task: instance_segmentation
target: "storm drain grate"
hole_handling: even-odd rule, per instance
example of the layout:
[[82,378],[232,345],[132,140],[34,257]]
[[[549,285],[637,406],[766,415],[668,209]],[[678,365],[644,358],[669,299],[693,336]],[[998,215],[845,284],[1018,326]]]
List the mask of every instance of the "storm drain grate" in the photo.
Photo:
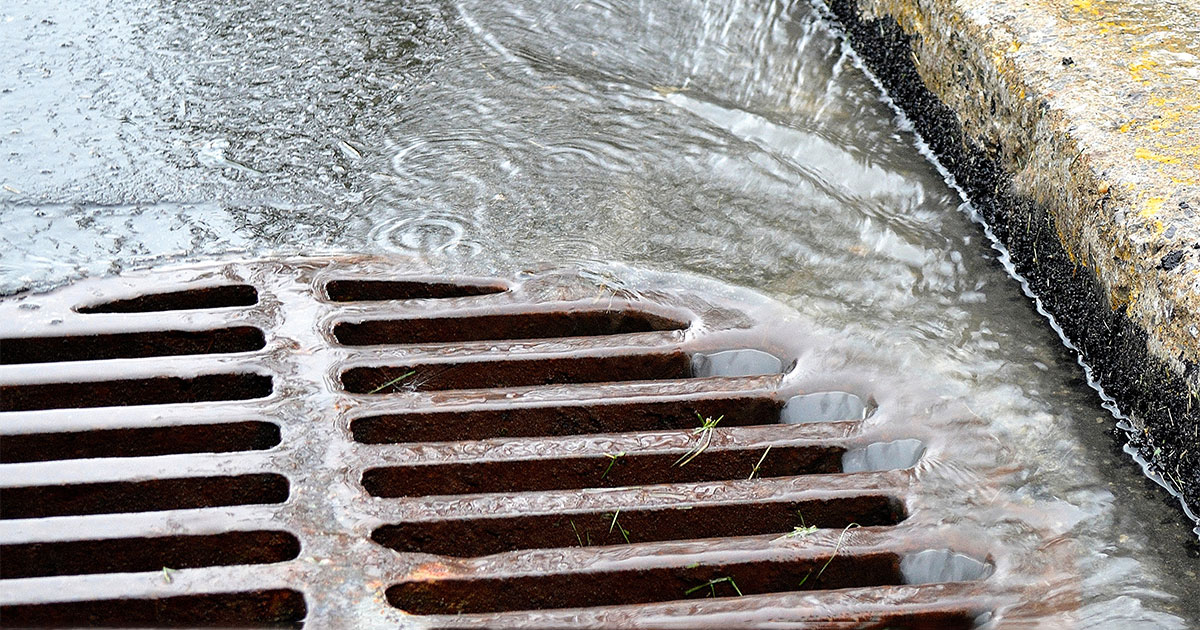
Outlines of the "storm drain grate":
[[322,259],[235,263],[131,275],[0,301],[0,463],[0,625],[5,627],[144,626],[334,627],[730,627],[770,622],[820,628],[968,628],[1030,605],[1001,561],[1005,550],[962,527],[938,527],[914,470],[926,458],[951,458],[956,419],[915,411],[903,392],[875,391],[871,372],[852,365],[830,366],[791,312],[756,295],[695,280],[613,268],[600,275],[572,270],[529,271],[512,280],[423,277],[404,261]]

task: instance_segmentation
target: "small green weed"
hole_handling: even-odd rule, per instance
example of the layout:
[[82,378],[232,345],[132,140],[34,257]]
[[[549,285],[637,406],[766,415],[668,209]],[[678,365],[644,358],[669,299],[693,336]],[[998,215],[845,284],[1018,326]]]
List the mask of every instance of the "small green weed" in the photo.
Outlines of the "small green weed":
[[685,591],[685,595],[690,595],[705,588],[710,588],[710,597],[716,597],[716,584],[728,583],[738,596],[743,596],[743,594],[732,577],[726,576],[724,577],[712,579],[705,583],[691,588]]
[[389,387],[396,385],[415,374],[416,370],[411,370],[383,384],[368,392],[368,394],[375,394]]
[[719,422],[723,419],[723,415],[715,419],[711,418],[705,418],[697,412],[697,416],[701,421],[701,426],[693,429],[691,435],[700,437],[695,446],[680,457],[673,464],[681,467],[686,465],[706,450],[711,442],[713,432]]
[[609,530],[610,535],[613,532],[614,528],[618,530],[628,545],[630,541],[628,534],[631,533],[618,523],[618,518],[620,510],[619,508],[613,515]]
[[[845,535],[851,529],[861,527],[856,523],[851,523],[844,528],[840,534],[834,550],[830,557],[816,574],[815,580],[819,580],[825,571],[840,551]],[[798,588],[802,587],[812,575],[811,571],[798,583]]]
[[814,526],[798,526],[793,529],[793,531],[783,535],[775,540],[795,538],[804,538],[818,531],[818,527]]
[[581,538],[579,531],[576,526],[573,520],[570,521],[570,524],[572,529],[578,542],[580,547],[590,546],[590,532],[585,532],[587,539],[586,545],[582,536]]
[[610,459],[608,464],[601,476],[603,480],[609,473],[620,458],[626,456],[626,451],[622,451],[614,455],[606,453],[605,456]]
[[800,519],[801,525],[794,527],[793,531],[785,534],[774,540],[778,540],[792,538],[802,538],[810,535],[818,531],[818,527],[814,525],[810,526],[806,525],[803,515],[798,510],[797,513]]
[[758,461],[751,470],[748,480],[752,480],[757,475],[764,460],[771,450],[771,446],[768,446]]

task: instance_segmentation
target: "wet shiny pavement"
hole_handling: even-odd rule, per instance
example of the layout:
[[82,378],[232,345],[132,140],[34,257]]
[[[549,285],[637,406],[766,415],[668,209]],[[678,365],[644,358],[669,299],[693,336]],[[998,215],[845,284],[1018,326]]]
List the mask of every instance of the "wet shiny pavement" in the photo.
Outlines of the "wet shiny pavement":
[[[0,292],[42,287],[173,258],[357,251],[411,254],[435,269],[484,274],[548,262],[579,264],[585,273],[601,273],[594,260],[618,260],[667,271],[694,272],[765,292],[798,310],[814,331],[842,338],[870,361],[889,361],[896,372],[915,374],[940,397],[965,401],[1007,448],[1006,461],[1026,470],[1010,489],[1030,505],[1029,517],[1090,549],[1079,561],[1088,575],[1081,618],[1091,627],[1185,627],[1196,622],[1196,541],[1165,494],[1144,478],[1108,435],[1115,422],[1085,383],[1080,369],[1001,265],[980,231],[959,208],[962,201],[915,147],[913,138],[828,28],[805,4],[760,2],[494,3],[251,3],[235,8],[219,3],[108,2],[79,7],[17,0],[0,13],[0,43],[13,53],[0,60],[0,221]],[[998,521],[995,536],[1020,540],[1020,527]]]

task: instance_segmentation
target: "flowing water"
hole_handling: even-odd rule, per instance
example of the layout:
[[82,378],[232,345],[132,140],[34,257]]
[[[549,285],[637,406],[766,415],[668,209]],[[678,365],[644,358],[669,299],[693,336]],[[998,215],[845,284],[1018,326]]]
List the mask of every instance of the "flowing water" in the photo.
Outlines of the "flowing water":
[[[843,338],[848,349],[920,378],[936,396],[964,401],[1001,443],[1002,462],[1024,468],[1010,489],[1039,527],[1080,544],[1083,597],[1080,628],[1185,628],[1200,625],[1200,549],[1172,498],[1144,477],[1111,436],[1116,420],[1087,385],[1081,368],[1002,264],[970,212],[829,25],[808,2],[704,0],[455,0],[451,3],[342,0],[263,2],[96,0],[85,4],[8,0],[0,13],[0,185],[0,293],[43,289],[77,278],[181,258],[280,253],[372,252],[410,254],[446,271],[509,272],[544,263],[579,265],[584,274],[610,260],[664,271],[693,273],[756,289],[796,308],[816,332]],[[994,535],[1021,546],[1022,527],[998,521]]]

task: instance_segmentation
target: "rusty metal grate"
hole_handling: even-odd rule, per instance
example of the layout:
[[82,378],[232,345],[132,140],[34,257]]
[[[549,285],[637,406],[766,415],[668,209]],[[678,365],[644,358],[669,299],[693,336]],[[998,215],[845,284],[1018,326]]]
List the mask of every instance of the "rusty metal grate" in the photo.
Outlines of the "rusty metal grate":
[[406,261],[307,259],[224,264],[136,274],[0,301],[0,556],[0,626],[483,627],[731,627],[766,622],[822,628],[971,628],[997,611],[1030,606],[1005,566],[1002,548],[963,528],[938,527],[913,468],[923,458],[950,458],[954,440],[970,439],[957,419],[917,410],[904,392],[875,391],[870,372],[854,365],[822,366],[820,339],[809,339],[789,311],[753,294],[699,281],[616,268],[601,276],[569,270],[526,272],[511,280],[423,276]]

